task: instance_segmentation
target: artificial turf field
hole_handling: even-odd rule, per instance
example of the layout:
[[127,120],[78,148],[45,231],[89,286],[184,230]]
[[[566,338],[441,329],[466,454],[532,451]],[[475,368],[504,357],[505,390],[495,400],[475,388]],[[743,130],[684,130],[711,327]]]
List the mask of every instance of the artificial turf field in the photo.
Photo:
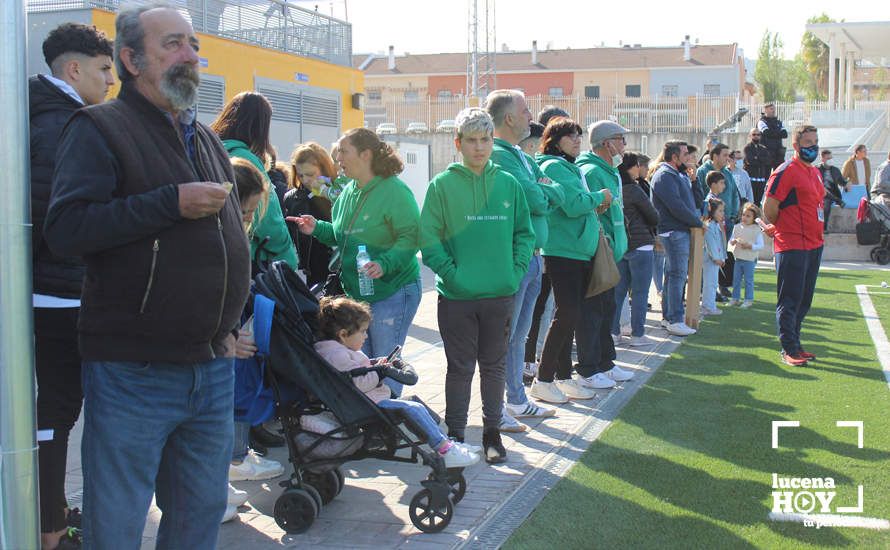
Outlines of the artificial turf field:
[[[775,328],[775,273],[757,269],[755,306],[750,309],[726,308],[722,316],[710,318],[674,352],[565,477],[558,483],[504,547],[510,548],[890,548],[890,530],[806,526],[768,520],[772,507],[772,477],[833,478],[837,494],[830,507],[857,505],[857,485],[863,485],[863,512],[855,515],[890,520],[890,388],[881,371],[853,285],[877,285],[890,280],[890,271],[821,271],[813,306],[804,324],[803,344],[819,358],[808,367],[790,367],[780,363]],[[890,289],[870,288],[872,300],[886,330],[890,333]],[[800,428],[780,430],[780,449],[771,449],[772,420],[799,420]],[[835,427],[836,420],[864,421],[863,449],[858,449],[856,429]]]

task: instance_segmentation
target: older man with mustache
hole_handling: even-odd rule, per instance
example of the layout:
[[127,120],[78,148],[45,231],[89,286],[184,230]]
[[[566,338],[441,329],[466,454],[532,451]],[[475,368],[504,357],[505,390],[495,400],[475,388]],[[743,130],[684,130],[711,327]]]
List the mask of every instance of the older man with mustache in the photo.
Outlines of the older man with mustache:
[[55,253],[83,257],[87,267],[79,326],[85,400],[82,457],[84,481],[83,548],[138,548],[153,492],[163,513],[158,533],[158,548],[210,549],[216,546],[219,522],[225,512],[228,465],[232,449],[233,363],[235,337],[250,281],[249,253],[237,197],[225,183],[235,180],[225,149],[211,130],[195,120],[194,109],[198,83],[198,41],[188,21],[168,4],[148,4],[120,10],[116,19],[115,66],[123,86],[116,100],[77,111],[61,136],[44,238]]

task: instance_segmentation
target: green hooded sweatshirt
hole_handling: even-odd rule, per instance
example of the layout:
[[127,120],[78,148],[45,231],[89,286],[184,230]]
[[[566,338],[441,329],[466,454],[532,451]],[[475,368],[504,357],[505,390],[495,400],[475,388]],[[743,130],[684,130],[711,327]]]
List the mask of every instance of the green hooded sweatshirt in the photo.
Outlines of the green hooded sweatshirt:
[[[412,191],[398,177],[392,176],[388,178],[375,177],[360,189],[353,180],[347,185],[334,203],[332,211],[332,223],[318,220],[313,235],[326,246],[339,246],[342,260],[341,283],[345,292],[354,299],[372,303],[391,297],[396,291],[419,278],[419,266],[417,259],[419,228],[419,210]],[[374,280],[374,295],[360,296],[356,258],[359,245],[365,245],[372,261],[379,263],[383,270],[383,277]],[[346,234],[352,223],[352,229]]]
[[605,234],[611,245],[616,263],[622,259],[628,248],[628,242],[624,220],[621,180],[617,167],[613,167],[592,151],[581,152],[575,163],[581,170],[591,190],[596,191],[608,189],[613,197],[610,207],[604,212],[598,215]]
[[421,217],[421,247],[423,262],[437,274],[437,290],[445,299],[466,300],[502,297],[514,294],[528,269],[535,240],[525,195],[515,178],[489,161],[482,174],[477,175],[462,164],[454,163],[430,182]]
[[[261,160],[242,141],[230,139],[222,142],[230,157],[249,160],[263,175],[269,189],[268,202],[264,210],[262,218],[259,218],[260,211],[258,207],[253,220],[250,241],[251,258],[263,261],[270,261],[283,260],[294,270],[298,269],[298,259],[295,247],[285,222],[279,200],[274,190]],[[265,244],[257,258],[257,248],[267,236],[269,240]]]
[[562,157],[538,153],[535,158],[545,176],[561,185],[565,194],[565,202],[548,217],[550,236],[542,254],[546,256],[553,256],[588,261],[595,255],[599,240],[600,225],[595,210],[604,201],[604,193],[590,190],[584,180],[579,167]]
[[531,222],[536,235],[535,249],[545,248],[548,238],[549,232],[547,220],[550,214],[564,202],[565,196],[561,185],[555,182],[547,183],[540,182],[545,177],[533,159],[519,149],[503,139],[495,138],[491,161],[503,170],[515,177],[523,189],[531,216]]

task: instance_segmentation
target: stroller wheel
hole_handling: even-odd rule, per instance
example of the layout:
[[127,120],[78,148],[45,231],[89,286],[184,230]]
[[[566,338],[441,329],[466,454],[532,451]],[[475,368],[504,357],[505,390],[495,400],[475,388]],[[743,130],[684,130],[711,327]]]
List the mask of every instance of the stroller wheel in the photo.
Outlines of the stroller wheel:
[[345,477],[341,469],[338,467],[333,470],[338,478],[339,482],[337,493],[338,494],[342,491],[345,486]]
[[340,483],[340,479],[335,470],[329,470],[319,474],[312,474],[308,473],[304,475],[304,480],[317,490],[323,505],[330,503],[339,493],[342,488]]
[[881,248],[875,251],[875,259],[878,264],[883,265],[890,263],[890,250],[883,248]]
[[870,257],[873,262],[877,262],[877,252],[882,248],[879,246],[873,248],[870,252]]
[[[450,491],[450,499],[454,505],[457,505],[462,499],[465,494],[467,486],[466,480],[460,471],[448,471],[448,482],[451,488]],[[434,480],[435,476],[431,473],[427,479],[430,480]]]
[[432,503],[432,492],[425,488],[416,494],[412,499],[409,505],[409,516],[414,526],[424,533],[433,533],[440,532],[448,526],[453,516],[453,505],[450,498],[445,499],[444,504],[436,509]]
[[318,511],[316,514],[316,518],[320,512],[322,507],[325,503],[320,493],[313,484],[304,483],[302,487],[315,501]]
[[306,491],[302,489],[288,489],[281,494],[275,502],[274,511],[274,518],[278,526],[290,534],[299,534],[308,530],[318,513],[318,509],[315,499]]

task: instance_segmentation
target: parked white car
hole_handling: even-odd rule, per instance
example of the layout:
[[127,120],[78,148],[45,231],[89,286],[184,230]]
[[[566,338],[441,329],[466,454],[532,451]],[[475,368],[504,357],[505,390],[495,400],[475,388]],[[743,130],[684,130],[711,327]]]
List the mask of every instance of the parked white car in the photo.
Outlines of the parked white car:
[[422,122],[412,122],[408,124],[405,133],[409,135],[414,134],[424,134],[429,133],[429,128],[427,124]]
[[397,134],[398,132],[397,126],[393,123],[382,123],[377,126],[376,131],[377,135],[386,135]]
[[440,121],[436,128],[436,133],[453,133],[456,129],[455,120],[451,119],[445,119]]

